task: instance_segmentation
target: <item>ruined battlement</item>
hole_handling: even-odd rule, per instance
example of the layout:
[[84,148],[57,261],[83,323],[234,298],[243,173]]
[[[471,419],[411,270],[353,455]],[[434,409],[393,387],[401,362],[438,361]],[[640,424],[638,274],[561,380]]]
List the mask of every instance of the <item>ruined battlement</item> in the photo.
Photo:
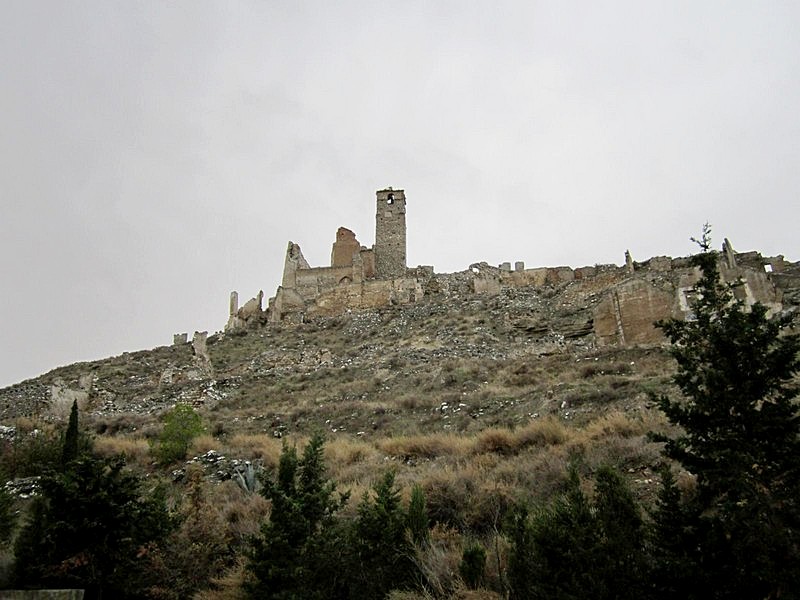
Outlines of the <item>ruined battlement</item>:
[[[654,324],[659,319],[689,317],[691,303],[687,296],[700,276],[688,257],[674,258],[659,255],[637,263],[626,250],[624,265],[607,264],[574,268],[567,266],[526,268],[523,261],[506,262],[494,267],[482,261],[461,272],[438,275],[431,266],[408,268],[406,261],[406,199],[404,191],[387,188],[376,192],[376,220],[375,243],[371,248],[361,245],[353,231],[344,227],[338,229],[332,248],[330,266],[313,267],[306,261],[298,244],[288,242],[281,284],[266,309],[262,309],[262,292],[239,309],[237,293],[232,293],[227,331],[257,323],[299,323],[311,318],[333,316],[347,312],[421,302],[425,300],[446,302],[448,298],[508,294],[516,290],[558,290],[572,305],[570,324],[563,329],[568,337],[590,336],[595,346],[659,343],[664,338]],[[800,309],[800,263],[787,262],[783,256],[764,257],[758,252],[736,253],[727,238],[718,254],[723,281],[742,283],[735,289],[738,296],[748,305],[759,302],[773,312]],[[529,320],[525,315],[508,315],[509,322]],[[534,328],[555,328],[552,323],[537,323]]]

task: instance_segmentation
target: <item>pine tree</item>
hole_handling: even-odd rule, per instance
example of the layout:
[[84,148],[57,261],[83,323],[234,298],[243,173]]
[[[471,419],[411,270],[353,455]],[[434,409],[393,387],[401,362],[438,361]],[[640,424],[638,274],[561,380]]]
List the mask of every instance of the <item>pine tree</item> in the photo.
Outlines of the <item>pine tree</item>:
[[415,566],[412,560],[412,545],[407,526],[408,516],[401,504],[399,489],[395,485],[395,475],[390,471],[373,487],[374,499],[365,493],[358,507],[358,517],[354,526],[354,543],[358,568],[356,579],[357,598],[380,599],[393,589],[406,589],[413,584],[415,573]]
[[510,596],[515,600],[570,600],[583,598],[610,599],[636,599],[644,597],[645,562],[643,521],[638,507],[623,478],[609,468],[600,468],[596,479],[594,500],[590,500],[582,490],[576,466],[571,465],[565,493],[549,506],[539,510],[529,519],[524,511],[515,519],[509,568]]
[[87,598],[99,598],[105,593],[107,597],[124,598],[139,597],[138,583],[146,562],[149,545],[160,540],[171,531],[173,524],[161,492],[143,493],[140,477],[125,469],[123,458],[99,459],[89,456],[82,456],[70,462],[67,468],[60,472],[51,472],[41,478],[41,491],[15,544],[15,585],[22,587],[78,587],[87,589]]
[[662,482],[653,516],[651,553],[652,567],[651,578],[654,596],[666,600],[677,598],[694,598],[699,590],[697,583],[701,578],[697,568],[700,562],[698,548],[697,529],[698,515],[693,513],[697,507],[696,503],[682,498],[671,469],[665,466],[661,474]]
[[797,400],[798,388],[793,379],[800,369],[800,337],[784,333],[791,323],[788,316],[770,318],[764,305],[756,304],[748,308],[734,294],[736,285],[721,283],[716,253],[710,251],[710,229],[706,226],[699,244],[702,250],[693,260],[703,274],[694,289],[693,319],[664,321],[659,324],[672,343],[671,353],[679,365],[675,380],[683,398],[659,397],[659,405],[671,422],[681,427],[683,433],[666,441],[665,453],[697,477],[696,505],[687,505],[678,526],[666,520],[662,525],[694,532],[685,538],[685,544],[700,543],[700,579],[693,585],[698,597],[739,598],[792,597],[800,587],[800,417]]
[[334,516],[347,502],[347,494],[335,494],[335,484],[326,478],[323,456],[324,436],[316,433],[305,448],[302,458],[298,459],[296,449],[284,445],[281,455],[276,479],[265,479],[262,494],[273,503],[269,519],[261,528],[261,536],[254,540],[250,554],[249,569],[255,580],[246,587],[252,598],[288,599],[306,599],[340,597],[345,583],[341,580],[345,572],[342,552],[336,549],[336,540],[343,535]]

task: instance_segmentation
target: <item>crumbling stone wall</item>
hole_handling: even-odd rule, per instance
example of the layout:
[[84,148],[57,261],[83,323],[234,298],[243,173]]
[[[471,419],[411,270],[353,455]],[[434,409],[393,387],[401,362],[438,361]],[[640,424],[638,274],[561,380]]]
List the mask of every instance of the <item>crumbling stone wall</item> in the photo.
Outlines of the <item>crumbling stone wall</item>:
[[[690,292],[701,276],[699,270],[686,258],[655,257],[635,266],[635,270],[626,279],[611,286],[605,292],[602,301],[595,307],[593,316],[594,330],[598,346],[659,343],[664,340],[663,333],[653,324],[659,320],[673,318],[685,319],[691,317],[691,303]],[[734,294],[748,306],[758,302],[766,306],[771,313],[782,311],[783,306],[781,300],[783,294],[776,286],[764,269],[763,261],[758,253],[735,254],[727,239],[718,258],[721,279],[728,283],[740,283],[734,287]]]
[[263,291],[259,291],[257,295],[249,300],[240,308],[238,305],[238,292],[232,291],[230,296],[229,311],[229,319],[224,331],[231,331],[261,323],[266,322],[266,314],[262,307],[263,299]]
[[[558,324],[529,323],[525,317],[514,327],[536,332],[543,327],[557,338],[584,338],[591,335],[597,345],[662,343],[663,335],[654,324],[659,319],[691,317],[689,292],[700,276],[690,258],[653,257],[643,262],[636,262],[629,251],[624,252],[624,265],[602,264],[573,268],[568,266],[527,268],[522,260],[493,266],[483,262],[473,264],[464,272],[435,275],[433,267],[408,268],[406,262],[405,191],[388,188],[376,192],[376,221],[375,244],[371,250],[360,245],[353,231],[340,227],[332,248],[330,267],[311,267],[302,255],[299,245],[289,242],[282,283],[266,312],[270,322],[300,322],[307,316],[331,316],[353,310],[362,310],[400,304],[472,295],[491,296],[522,290],[541,290],[544,295],[556,292],[570,304]],[[756,252],[736,253],[727,238],[719,255],[720,271],[725,282],[742,281],[736,292],[747,305],[759,301],[775,313],[787,307],[800,313],[800,263],[788,263],[783,257],[765,258]],[[232,298],[231,319],[241,319],[243,309],[234,309]],[[257,303],[246,313],[257,314],[260,310],[260,296]],[[518,323],[510,315],[508,323]]]
[[337,232],[336,239],[332,247],[331,264],[332,267],[351,267],[353,264],[354,256],[358,254],[361,248],[360,244],[356,238],[355,233],[344,227],[340,227]]

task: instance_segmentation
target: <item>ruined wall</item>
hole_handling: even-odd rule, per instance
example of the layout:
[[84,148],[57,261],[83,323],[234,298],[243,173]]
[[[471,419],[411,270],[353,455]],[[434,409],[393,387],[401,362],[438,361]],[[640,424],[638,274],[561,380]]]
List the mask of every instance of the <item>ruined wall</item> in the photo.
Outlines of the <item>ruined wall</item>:
[[[653,324],[659,320],[673,318],[691,318],[691,292],[701,275],[699,269],[691,265],[690,259],[684,258],[655,257],[643,263],[634,265],[634,270],[626,279],[611,286],[605,292],[602,301],[595,307],[593,317],[595,337],[599,346],[658,343],[664,340],[663,333]],[[734,288],[734,295],[748,306],[758,302],[766,306],[771,313],[781,312],[783,292],[777,288],[765,269],[762,259],[757,253],[735,254],[727,241],[718,257],[721,279],[727,283],[739,283]],[[746,260],[738,260],[741,255]]]
[[614,286],[596,307],[593,316],[593,326],[598,346],[617,344],[621,345],[657,343],[664,337],[654,325],[655,321],[672,317],[676,312],[676,296],[674,291],[659,289],[650,282],[643,279],[631,279]]
[[375,242],[374,247],[377,277],[382,278],[403,277],[407,268],[406,259],[406,200],[403,190],[395,190],[389,189],[377,191],[376,225]]
[[331,262],[331,267],[343,267],[352,266],[355,255],[359,253],[361,246],[356,237],[354,232],[344,227],[340,227],[337,232],[336,239],[332,247]]
[[230,331],[265,322],[266,320],[266,314],[262,307],[263,299],[263,291],[259,291],[257,295],[249,300],[240,308],[238,304],[239,300],[237,291],[232,291],[230,296],[229,307],[229,318],[224,331]]
[[[550,316],[552,323],[529,323],[525,317],[515,327],[528,331],[548,330],[556,339],[592,335],[593,342],[600,346],[661,343],[664,339],[654,321],[671,318],[691,318],[691,300],[688,293],[700,277],[690,258],[654,257],[639,263],[626,250],[624,265],[604,264],[574,268],[566,266],[526,269],[523,261],[506,262],[495,267],[483,262],[473,264],[463,272],[436,275],[432,267],[407,268],[406,260],[405,191],[388,189],[376,191],[376,238],[372,249],[361,246],[352,230],[340,227],[332,248],[330,267],[310,267],[297,244],[289,242],[282,283],[267,310],[270,322],[300,322],[307,316],[330,316],[350,311],[417,302],[426,297],[446,301],[448,297],[473,295],[492,296],[520,290],[547,298],[558,296],[560,305]],[[800,263],[788,263],[783,257],[765,258],[756,252],[736,253],[727,238],[718,254],[721,277],[728,282],[742,281],[734,292],[747,306],[759,301],[774,313],[784,309],[787,300],[791,309],[800,312]],[[231,315],[241,316],[242,311],[231,308]]]

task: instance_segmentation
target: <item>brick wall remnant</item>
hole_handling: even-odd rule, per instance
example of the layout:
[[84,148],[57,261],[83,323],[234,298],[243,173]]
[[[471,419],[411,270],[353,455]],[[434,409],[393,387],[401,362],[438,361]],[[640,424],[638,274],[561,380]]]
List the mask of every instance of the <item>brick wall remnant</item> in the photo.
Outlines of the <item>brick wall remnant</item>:
[[206,331],[201,332],[195,331],[192,340],[192,349],[195,356],[205,361],[210,361],[210,357],[208,353],[207,344],[207,340],[208,332]]
[[669,318],[675,313],[673,306],[675,298],[674,293],[660,289],[648,280],[636,278],[625,281],[613,287],[603,300],[596,306],[593,316],[594,332],[599,346],[655,343],[662,340],[664,335],[654,326],[655,320]]
[[230,312],[228,321],[225,327],[225,331],[231,331],[243,328],[258,323],[266,322],[267,316],[262,308],[263,296],[263,291],[259,291],[257,295],[249,300],[241,307],[238,306],[238,292],[234,291],[231,294],[229,310]]
[[285,258],[282,286],[292,288],[295,286],[296,274],[297,270],[311,268],[303,255],[299,245],[291,241],[289,241]]
[[185,332],[181,333],[175,333],[173,336],[173,345],[179,345],[184,344],[188,342],[188,333]]
[[337,232],[335,241],[332,248],[331,261],[331,267],[343,267],[352,266],[354,258],[361,250],[361,246],[356,237],[354,232],[344,227],[340,227]]

